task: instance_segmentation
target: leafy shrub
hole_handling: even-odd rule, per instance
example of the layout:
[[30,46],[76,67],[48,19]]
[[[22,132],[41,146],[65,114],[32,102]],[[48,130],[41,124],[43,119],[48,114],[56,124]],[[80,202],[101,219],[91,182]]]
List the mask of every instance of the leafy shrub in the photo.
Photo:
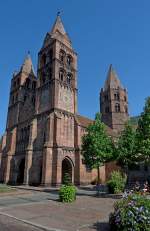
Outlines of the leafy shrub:
[[133,194],[125,197],[121,200],[115,203],[114,210],[114,212],[110,214],[110,218],[109,221],[111,228],[111,230],[118,231],[150,231],[150,200],[144,196],[137,194]]
[[122,175],[121,172],[117,171],[113,171],[111,174],[110,180],[107,183],[110,193],[119,193],[123,191],[126,183],[127,177]]
[[76,197],[76,190],[75,186],[62,185],[59,192],[59,198],[61,202],[71,202],[75,201]]

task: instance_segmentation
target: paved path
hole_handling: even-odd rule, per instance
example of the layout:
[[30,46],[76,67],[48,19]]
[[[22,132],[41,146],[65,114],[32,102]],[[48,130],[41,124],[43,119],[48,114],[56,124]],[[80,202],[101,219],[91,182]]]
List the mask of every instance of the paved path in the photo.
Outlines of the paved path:
[[41,229],[34,227],[23,222],[17,221],[14,219],[7,216],[1,215],[0,216],[0,231],[41,231]]
[[[51,192],[44,192],[32,191],[26,195],[24,194],[19,194],[14,196],[0,197],[0,218],[5,215],[5,216],[11,218],[9,219],[17,218],[16,222],[22,221],[27,223],[31,225],[31,229],[26,230],[34,230],[33,227],[39,227],[39,230],[72,231],[95,231],[93,230],[108,231],[108,225],[107,225],[109,213],[113,208],[113,204],[115,200],[111,198],[99,198],[95,197],[95,192],[90,190],[86,190],[82,189],[77,193],[81,196],[77,196],[77,200],[73,203],[69,204],[63,204],[58,201],[58,192],[55,190],[51,190]],[[0,219],[0,228],[2,223],[1,223],[3,219]],[[24,227],[19,230],[24,231]]]

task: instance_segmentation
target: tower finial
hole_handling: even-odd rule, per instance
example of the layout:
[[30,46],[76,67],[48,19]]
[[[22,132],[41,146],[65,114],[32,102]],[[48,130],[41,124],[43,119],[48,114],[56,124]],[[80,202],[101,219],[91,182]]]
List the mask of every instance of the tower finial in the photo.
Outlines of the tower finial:
[[26,58],[29,59],[30,59],[31,56],[29,55],[31,54],[29,49],[27,52],[27,54]]
[[62,10],[58,9],[57,13],[57,17],[61,15],[63,12]]
[[57,12],[57,16],[60,16],[61,13],[59,9]]

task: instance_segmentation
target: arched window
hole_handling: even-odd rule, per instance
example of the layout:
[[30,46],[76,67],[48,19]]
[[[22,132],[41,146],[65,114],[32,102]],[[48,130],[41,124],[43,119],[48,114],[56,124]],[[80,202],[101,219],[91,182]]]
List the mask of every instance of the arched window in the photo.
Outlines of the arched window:
[[120,112],[120,104],[116,103],[118,104],[115,104],[115,112],[118,112],[116,113]]
[[43,85],[46,81],[46,74],[44,70],[41,74],[41,82]]
[[128,113],[128,108],[129,107],[125,106],[125,113]]
[[18,77],[17,82],[18,87],[20,84],[20,79]]
[[35,107],[35,97],[33,95],[32,99],[32,103]]
[[49,68],[49,78],[51,81],[52,77],[52,68]]
[[66,64],[70,66],[72,62],[73,59],[72,58],[69,54],[67,57],[67,61],[66,59],[67,62],[68,63]]
[[14,104],[14,96],[12,96],[12,104]]
[[70,73],[68,73],[66,79],[67,84],[71,85],[69,84],[71,84],[72,74]]
[[26,128],[24,128],[23,131],[23,140],[27,139],[26,138]]
[[44,53],[41,58],[41,67],[43,67],[46,63],[46,55]]
[[104,96],[106,102],[107,100],[108,102],[108,94],[107,94]]
[[24,103],[26,101],[27,97],[27,95],[24,95]]
[[43,85],[46,81],[46,77],[44,76],[43,76],[42,81]]
[[27,139],[29,142],[30,130],[30,126],[28,124],[27,131]]
[[118,91],[117,93],[114,94],[114,100],[120,101],[118,100],[120,100],[120,96]]
[[15,102],[19,101],[18,100],[18,93],[17,93],[15,98]]
[[36,86],[36,82],[34,80],[32,83],[32,89],[35,90]]
[[14,81],[13,86],[15,89],[16,85],[16,81]]
[[60,50],[59,58],[61,62],[64,62],[65,58],[65,54],[66,56],[65,51],[61,50]]
[[109,113],[109,108],[108,105],[105,109],[105,113]]
[[52,48],[49,52],[49,62],[51,63],[53,59],[53,52]]
[[30,88],[30,79],[26,79],[25,87],[28,89]]
[[21,132],[20,139],[23,140],[23,129],[22,127]]
[[47,142],[46,141],[46,133],[44,131],[43,138],[43,143]]
[[59,74],[59,80],[62,81],[64,80],[64,70],[62,69],[60,69]]

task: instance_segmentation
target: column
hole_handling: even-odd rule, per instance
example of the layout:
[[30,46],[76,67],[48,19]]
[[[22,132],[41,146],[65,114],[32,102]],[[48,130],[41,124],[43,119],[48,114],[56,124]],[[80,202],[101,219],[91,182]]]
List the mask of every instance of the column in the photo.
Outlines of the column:
[[45,185],[50,185],[52,182],[52,165],[53,149],[50,147],[44,147],[43,158],[42,173],[42,185],[47,186]]
[[15,154],[16,144],[16,138],[17,128],[14,128],[8,135],[7,139],[10,140],[10,144],[8,141],[9,145],[8,143],[9,146],[7,148],[6,160],[5,165],[4,180],[5,183],[8,183],[10,180],[11,163],[12,158],[13,160],[13,155]]
[[52,182],[52,167],[53,155],[53,151],[54,133],[54,114],[50,114],[47,119],[46,132],[46,141],[44,145],[43,155],[42,172],[42,182],[41,184],[45,186],[48,185],[50,185]]
[[33,150],[33,145],[35,140],[37,136],[37,119],[34,119],[32,122],[30,127],[29,140],[28,146],[26,151],[25,162],[24,178],[24,184],[27,185],[29,184],[29,180],[30,170],[32,166],[32,162]]

